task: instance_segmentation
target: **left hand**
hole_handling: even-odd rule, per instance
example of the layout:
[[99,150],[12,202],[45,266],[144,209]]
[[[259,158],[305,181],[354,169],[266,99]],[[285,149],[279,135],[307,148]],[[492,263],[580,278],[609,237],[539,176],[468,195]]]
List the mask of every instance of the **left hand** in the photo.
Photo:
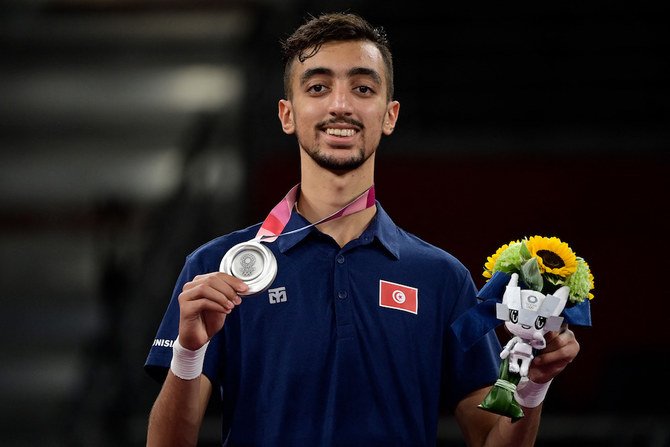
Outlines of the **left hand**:
[[570,363],[574,360],[580,350],[580,346],[575,337],[574,333],[565,324],[559,332],[550,331],[545,334],[546,347],[532,360],[528,376],[529,379],[536,383],[544,383],[549,381],[555,377]]

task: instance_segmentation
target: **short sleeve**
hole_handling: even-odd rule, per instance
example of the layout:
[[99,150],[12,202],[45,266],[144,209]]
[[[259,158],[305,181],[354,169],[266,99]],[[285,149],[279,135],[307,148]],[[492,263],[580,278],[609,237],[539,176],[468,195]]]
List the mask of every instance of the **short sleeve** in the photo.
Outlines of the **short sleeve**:
[[[172,346],[178,334],[179,324],[179,305],[178,298],[185,284],[197,276],[219,271],[220,262],[224,253],[237,243],[248,240],[256,233],[259,224],[215,239],[201,246],[188,256],[177,280],[168,306],[151,346],[144,366],[147,373],[153,378],[159,381],[164,381],[172,359]],[[205,357],[203,372],[214,384],[217,380],[217,371],[221,363],[219,357],[223,351],[223,331],[219,331],[210,341]]]
[[149,376],[161,382],[165,379],[172,359],[172,346],[178,334],[179,324],[179,308],[178,297],[182,290],[184,285],[198,275],[204,273],[197,265],[192,256],[189,256],[179,276],[175,286],[168,306],[149,351],[144,367]]

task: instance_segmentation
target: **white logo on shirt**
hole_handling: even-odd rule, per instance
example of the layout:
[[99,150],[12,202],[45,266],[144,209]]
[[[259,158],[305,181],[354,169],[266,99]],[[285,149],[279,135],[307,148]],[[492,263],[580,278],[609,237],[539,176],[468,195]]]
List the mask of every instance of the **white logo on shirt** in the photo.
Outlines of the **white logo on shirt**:
[[156,347],[163,347],[172,348],[174,341],[175,340],[163,339],[155,339],[152,345]]
[[274,304],[288,301],[287,300],[287,296],[285,287],[279,287],[272,289],[268,289],[269,299],[269,303]]

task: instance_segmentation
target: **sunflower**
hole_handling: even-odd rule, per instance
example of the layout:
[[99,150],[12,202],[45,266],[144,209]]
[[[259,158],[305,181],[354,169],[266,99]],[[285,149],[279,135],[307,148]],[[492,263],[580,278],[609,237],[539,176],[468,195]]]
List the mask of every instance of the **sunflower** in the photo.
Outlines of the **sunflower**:
[[499,248],[497,250],[492,256],[487,257],[487,261],[484,266],[485,270],[483,273],[483,276],[490,279],[492,276],[493,271],[494,273],[494,268],[502,253],[507,251],[509,248],[519,244],[519,241],[512,241],[508,244],[505,244]]
[[500,247],[494,254],[488,257],[484,267],[483,277],[490,279],[496,271],[509,274],[517,273],[526,286],[533,290],[550,292],[564,284],[570,288],[569,299],[570,303],[580,303],[584,301],[593,299],[594,277],[588,264],[583,258],[577,257],[567,244],[556,237],[548,237],[534,236],[529,238],[513,241]]
[[558,237],[552,237],[532,236],[526,242],[527,247],[532,257],[537,259],[540,272],[556,275],[565,278],[573,274],[577,269],[577,259],[575,254],[570,248],[567,243],[562,242]]

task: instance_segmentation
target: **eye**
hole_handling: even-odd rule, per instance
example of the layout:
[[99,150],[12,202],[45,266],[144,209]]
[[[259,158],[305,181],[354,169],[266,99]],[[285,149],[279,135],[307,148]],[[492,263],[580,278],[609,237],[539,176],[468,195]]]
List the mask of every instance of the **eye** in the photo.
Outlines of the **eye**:
[[535,322],[535,325],[536,329],[541,329],[545,326],[546,322],[546,318],[541,316],[538,316]]
[[360,85],[362,86],[358,86],[354,89],[357,93],[368,96],[368,95],[372,95],[374,92],[374,90],[368,86],[364,85]]
[[316,85],[311,85],[307,90],[308,93],[316,94],[320,94],[325,92],[327,87],[321,84],[314,84]]
[[516,324],[518,321],[518,310],[510,309],[509,313],[510,319],[511,322]]

